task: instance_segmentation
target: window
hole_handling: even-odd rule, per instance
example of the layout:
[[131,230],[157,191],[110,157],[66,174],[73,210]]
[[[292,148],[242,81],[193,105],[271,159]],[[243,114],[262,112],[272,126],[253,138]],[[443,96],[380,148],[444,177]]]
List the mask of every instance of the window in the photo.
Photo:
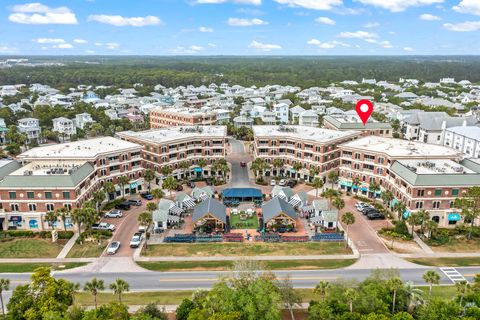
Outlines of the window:
[[30,199],[34,199],[34,192],[27,192],[27,198]]
[[448,224],[451,225],[456,225],[457,223],[457,221],[455,220],[452,220],[448,221]]
[[435,209],[441,208],[440,207],[441,202],[439,201],[433,201],[432,203],[432,207]]
[[55,210],[54,205],[55,204],[48,203],[50,204],[46,204],[46,209],[49,213],[49,211],[53,211]]
[[52,199],[52,192],[45,192],[45,198],[48,199]]
[[66,203],[65,205],[64,203],[64,207],[68,210],[71,210],[72,209],[72,205],[70,203]]
[[420,209],[423,208],[423,202],[419,201],[418,203],[417,201],[415,205],[416,209]]
[[423,197],[425,192],[425,190],[417,190],[417,196],[419,197]]
[[12,199],[16,199],[16,192],[9,192],[9,198]]
[[17,204],[10,204],[10,207],[12,211],[19,211],[19,205]]
[[36,204],[28,204],[29,210],[32,211],[36,211],[37,209],[37,208]]
[[458,196],[459,192],[459,190],[457,189],[453,189],[452,192],[452,196]]
[[63,194],[63,198],[66,199],[70,199],[70,192],[66,191],[64,191]]
[[438,196],[436,197],[441,196],[442,192],[442,190],[440,189],[436,189],[435,192],[435,196]]

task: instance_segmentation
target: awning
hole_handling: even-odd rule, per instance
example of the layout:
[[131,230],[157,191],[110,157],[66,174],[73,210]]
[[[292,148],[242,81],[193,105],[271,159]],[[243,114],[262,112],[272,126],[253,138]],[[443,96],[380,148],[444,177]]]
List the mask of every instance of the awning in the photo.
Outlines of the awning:
[[22,221],[22,217],[20,216],[10,216],[8,220],[10,222],[20,222]]
[[460,221],[461,219],[461,218],[460,214],[456,213],[452,213],[448,214],[448,221]]
[[308,206],[304,206],[300,208],[301,211],[306,213],[310,213],[315,211],[314,207],[311,205],[306,205]]
[[301,202],[301,200],[294,198],[292,198],[289,202],[289,204],[293,206],[293,207],[297,207]]
[[176,206],[174,206],[170,208],[169,211],[169,212],[174,214],[179,215],[183,213],[183,209],[180,208]]
[[182,202],[183,206],[188,207],[186,208],[191,208],[195,207],[196,204],[195,203],[192,199],[188,199],[186,200],[185,200]]
[[247,199],[245,198],[254,199],[263,199],[263,195],[261,190],[260,189],[252,188],[231,188],[223,190],[222,195],[224,199],[232,198],[235,199]]
[[317,216],[310,218],[310,222],[313,224],[321,224],[323,221],[324,220],[322,216]]
[[201,194],[203,195],[200,195],[199,199],[202,201],[207,200],[209,197],[210,199],[210,196],[206,194]]
[[178,222],[180,221],[180,217],[178,216],[172,215],[168,215],[167,218],[167,222],[179,223]]

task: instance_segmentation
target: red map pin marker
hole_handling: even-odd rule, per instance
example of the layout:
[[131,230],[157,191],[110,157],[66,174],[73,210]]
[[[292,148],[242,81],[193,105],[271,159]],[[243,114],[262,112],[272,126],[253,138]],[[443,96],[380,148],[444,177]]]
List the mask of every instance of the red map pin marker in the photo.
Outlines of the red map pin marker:
[[365,126],[367,122],[373,111],[374,106],[373,105],[371,101],[367,100],[361,100],[357,102],[356,107],[356,111],[358,115],[362,121]]

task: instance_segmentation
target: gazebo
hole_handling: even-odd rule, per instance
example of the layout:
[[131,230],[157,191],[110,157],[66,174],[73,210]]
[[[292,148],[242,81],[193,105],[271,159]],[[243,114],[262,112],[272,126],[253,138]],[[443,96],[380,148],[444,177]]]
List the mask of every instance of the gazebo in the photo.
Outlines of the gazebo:
[[266,229],[273,229],[276,231],[284,229],[296,229],[296,222],[297,214],[294,209],[291,205],[281,198],[276,197],[271,200],[263,205],[262,206],[262,211],[264,227]]
[[192,218],[192,221],[194,225],[194,229],[207,233],[228,231],[228,227],[226,210],[226,206],[214,199],[208,198],[195,207]]

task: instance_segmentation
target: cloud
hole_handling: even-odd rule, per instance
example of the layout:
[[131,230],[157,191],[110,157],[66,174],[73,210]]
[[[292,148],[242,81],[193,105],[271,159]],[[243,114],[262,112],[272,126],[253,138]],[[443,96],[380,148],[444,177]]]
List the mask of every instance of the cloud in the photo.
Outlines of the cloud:
[[249,48],[262,51],[269,52],[269,51],[282,49],[283,48],[279,45],[273,44],[269,44],[261,43],[256,41],[252,41],[248,47]]
[[393,45],[388,41],[383,41],[379,43],[381,44],[380,45],[384,48],[388,49],[393,48]]
[[257,5],[257,6],[262,4],[262,0],[196,0],[195,3],[200,4],[221,4],[229,2],[230,3],[246,5]]
[[18,50],[16,49],[18,48],[6,46],[2,45],[0,45],[0,53],[12,53]]
[[196,54],[205,49],[204,48],[204,47],[196,45],[191,45],[187,47],[183,46],[179,46],[169,51],[174,54]]
[[40,3],[28,3],[26,4],[16,5],[12,7],[12,13],[8,16],[11,22],[23,24],[61,24],[65,25],[70,24],[77,24],[78,22],[74,13],[67,7],[51,8]]
[[44,44],[58,44],[65,43],[65,40],[60,38],[38,38],[31,40],[37,43]]
[[361,3],[367,5],[371,5],[394,12],[400,12],[405,11],[408,7],[417,6],[429,5],[439,3],[443,3],[445,0],[357,0]]
[[469,14],[480,15],[480,2],[477,0],[462,0],[458,5],[453,7],[453,11],[454,10],[460,13],[465,13]]
[[429,21],[441,20],[442,19],[438,16],[436,16],[431,14],[425,13],[427,14],[422,14],[418,17],[422,20]]
[[162,22],[159,18],[154,16],[138,17],[125,17],[118,15],[107,15],[101,14],[103,15],[90,15],[87,20],[90,21],[95,21],[100,23],[107,24],[115,26],[127,26],[140,27],[152,25],[158,25],[162,23]]
[[80,44],[84,44],[88,43],[88,41],[83,39],[74,39],[73,42]]
[[366,23],[362,26],[365,28],[376,28],[380,26],[380,23],[376,22],[370,22]]
[[92,50],[85,50],[85,53],[89,54],[93,54],[96,52]]
[[201,26],[199,29],[200,32],[205,33],[210,33],[214,31],[213,28],[205,27]]
[[326,17],[320,17],[316,19],[315,20],[315,21],[321,24],[331,25],[335,25],[336,23],[333,19]]
[[480,30],[480,21],[465,21],[465,22],[454,24],[450,23],[446,23],[443,25],[447,30],[459,32],[468,32]]
[[365,40],[366,39],[371,39],[376,38],[379,36],[375,33],[374,33],[358,30],[360,31],[352,32],[341,32],[339,36],[343,38],[356,38]]
[[256,18],[252,19],[234,18],[229,18],[227,22],[229,26],[242,26],[240,27],[259,25],[264,25],[269,23],[260,19]]
[[407,52],[412,52],[415,50],[413,48],[409,47],[404,47],[403,50]]
[[339,41],[321,42],[320,40],[316,39],[312,39],[306,43],[310,45],[316,46],[321,49],[332,49],[338,46],[349,47],[351,46],[347,44]]
[[216,48],[218,46],[216,44],[212,43],[208,43],[207,45],[212,48]]
[[53,48],[60,49],[72,49],[74,48],[73,45],[72,45],[68,43],[62,43],[60,44],[54,45]]
[[308,9],[317,10],[331,10],[336,6],[342,5],[343,4],[343,0],[274,0],[275,2],[292,7],[300,7]]
[[106,49],[114,50],[118,49],[120,45],[118,43],[112,42],[108,42],[110,43],[106,43],[105,46],[108,48]]
[[204,49],[202,46],[192,45],[189,47],[190,50],[195,51],[200,51]]

